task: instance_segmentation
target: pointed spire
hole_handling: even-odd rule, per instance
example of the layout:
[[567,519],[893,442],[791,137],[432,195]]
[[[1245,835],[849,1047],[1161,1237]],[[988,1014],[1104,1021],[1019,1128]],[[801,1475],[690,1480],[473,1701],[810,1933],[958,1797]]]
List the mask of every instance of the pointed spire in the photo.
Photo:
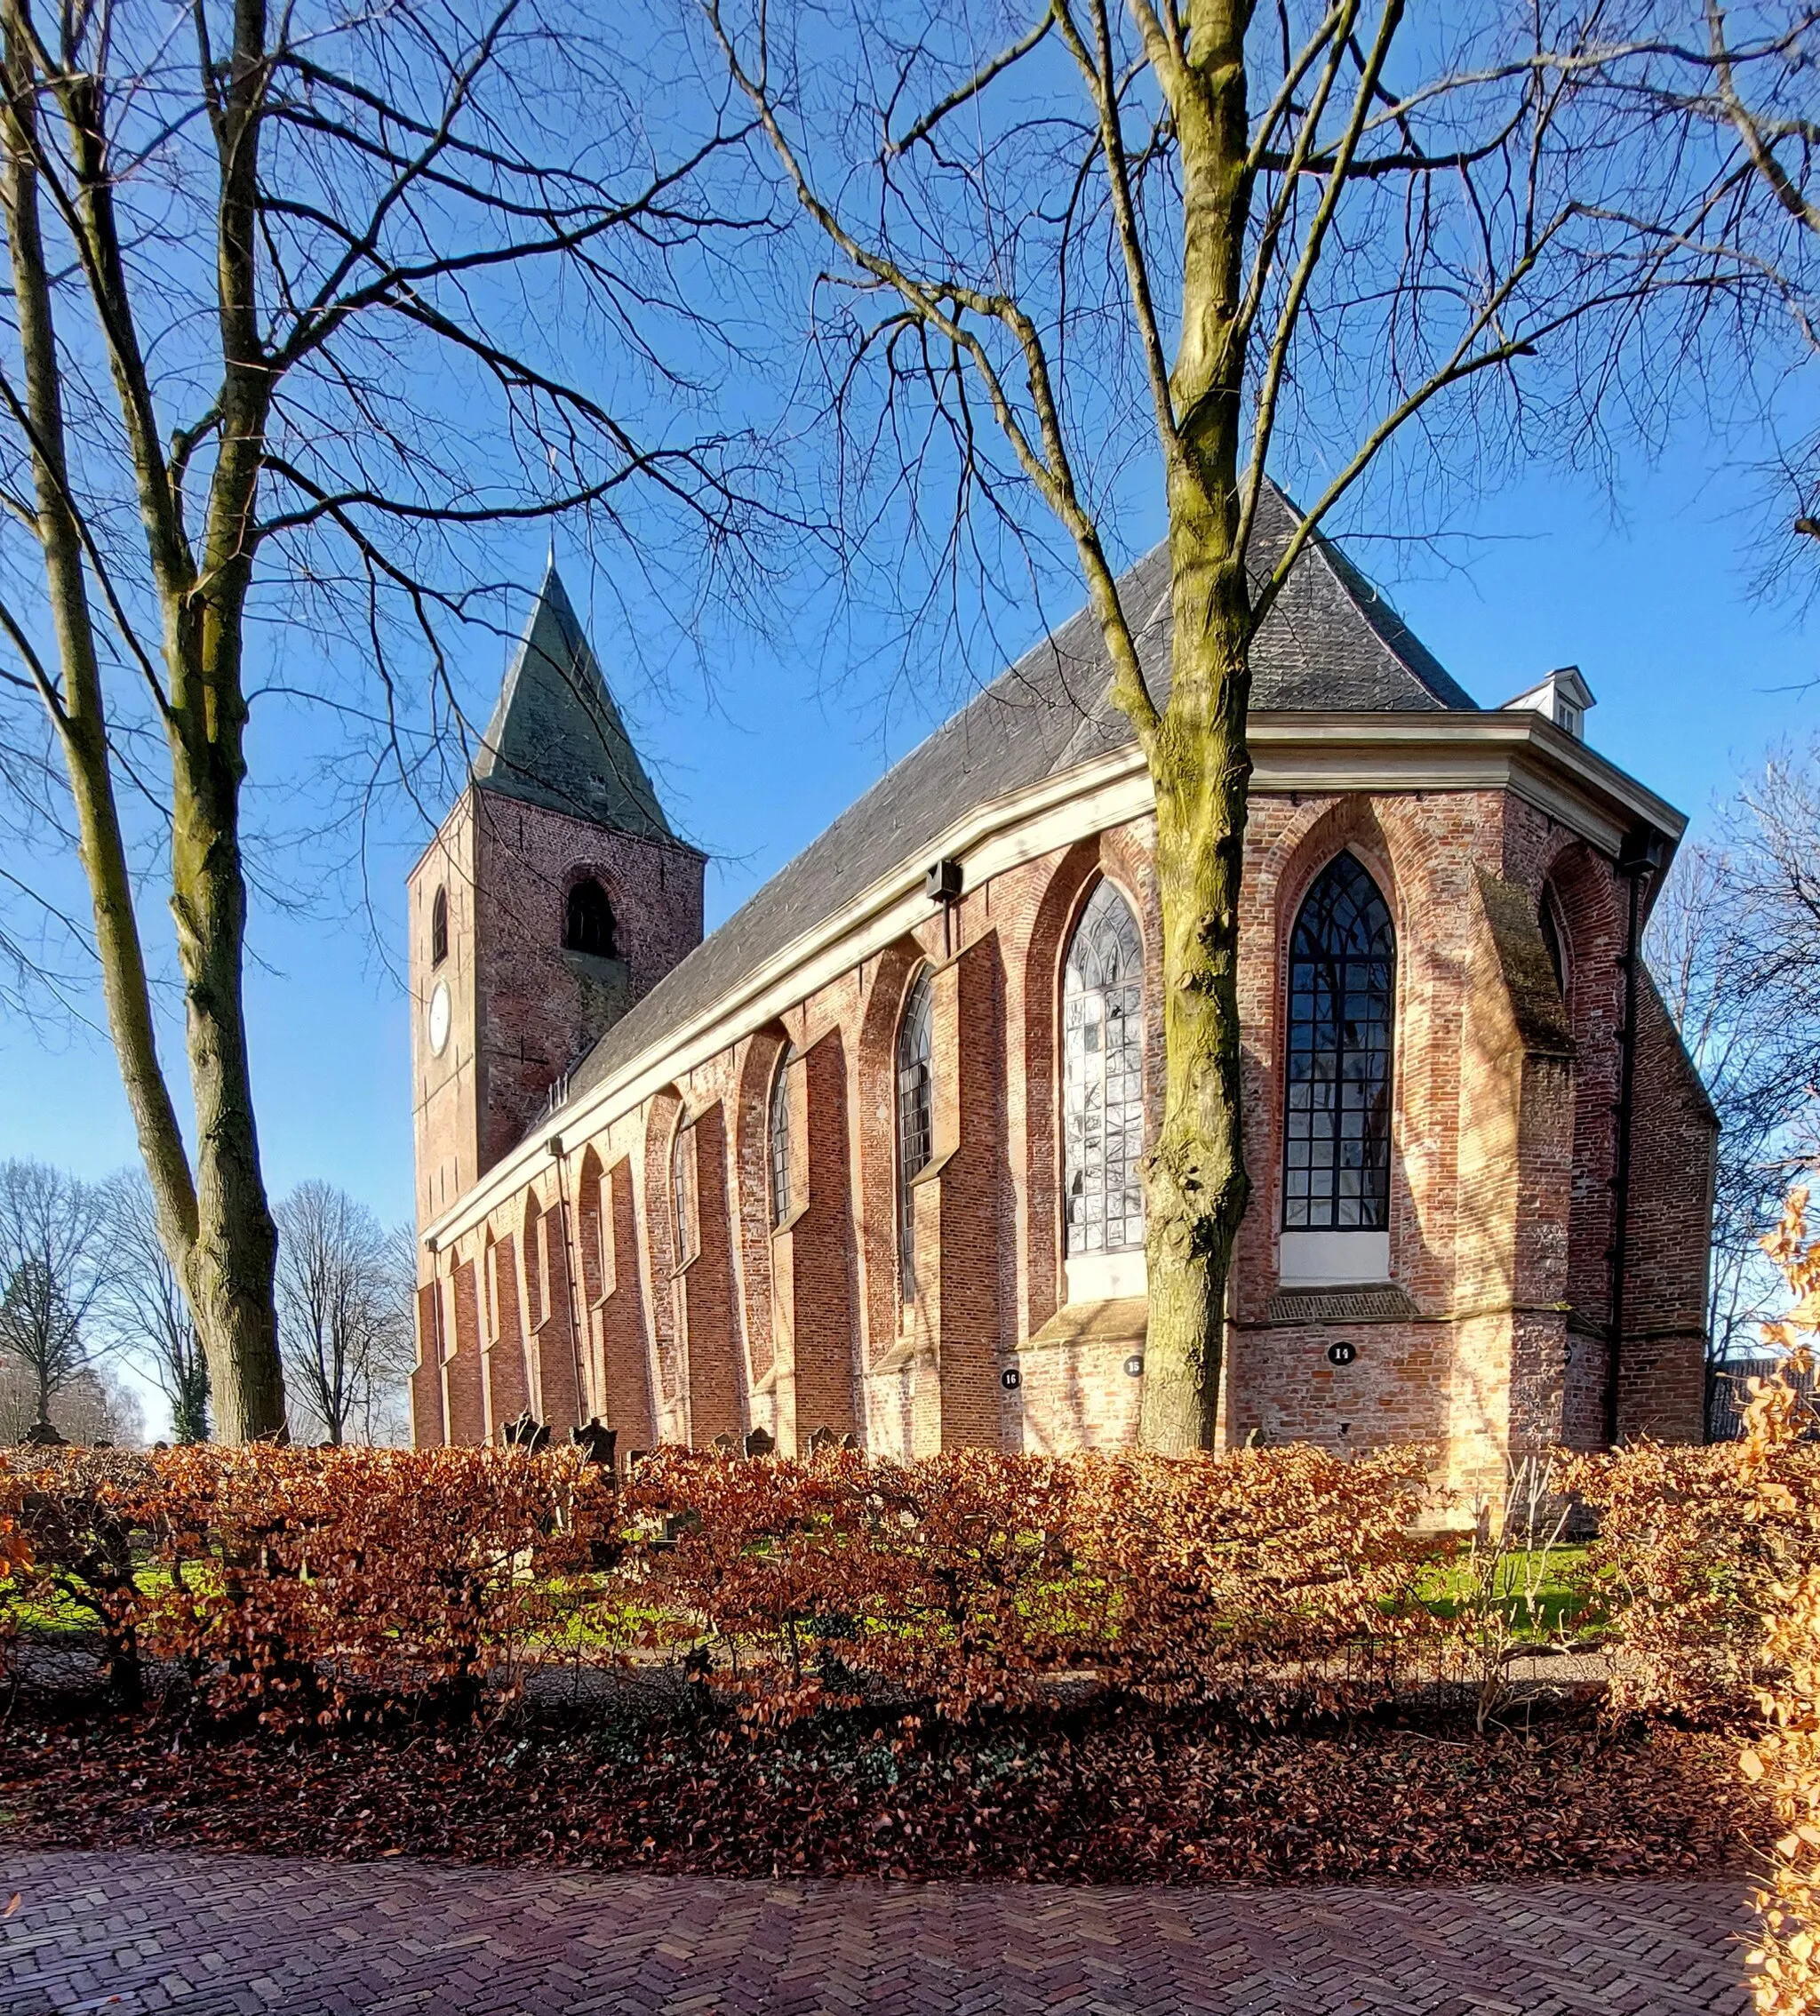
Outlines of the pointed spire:
[[617,830],[655,840],[676,838],[632,742],[555,564],[553,551],[538,596],[473,767],[474,780],[492,791],[547,806]]

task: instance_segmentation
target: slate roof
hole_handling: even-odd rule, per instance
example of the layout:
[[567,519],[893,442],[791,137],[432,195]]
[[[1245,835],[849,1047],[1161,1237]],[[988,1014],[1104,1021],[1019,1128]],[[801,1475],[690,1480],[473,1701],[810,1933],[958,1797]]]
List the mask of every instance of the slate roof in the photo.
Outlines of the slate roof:
[[[1133,740],[1130,722],[1109,702],[1110,665],[1096,620],[1083,609],[1009,668],[889,772],[612,1027],[573,1071],[571,1099],[601,1082],[675,1026],[711,1008],[753,971],[909,859],[920,859],[965,812],[1081,765]],[[1385,597],[1329,540],[1313,540],[1253,644],[1253,708],[1260,711],[1478,711],[1476,705],[1407,628]],[[1121,577],[1121,600],[1135,627],[1145,677],[1160,705],[1169,687],[1169,554],[1160,544]],[[1273,487],[1260,509],[1255,538],[1265,556],[1281,553],[1295,522],[1294,507]]]
[[632,742],[552,558],[472,770],[474,780],[486,789],[560,811],[638,837],[674,841],[675,837]]

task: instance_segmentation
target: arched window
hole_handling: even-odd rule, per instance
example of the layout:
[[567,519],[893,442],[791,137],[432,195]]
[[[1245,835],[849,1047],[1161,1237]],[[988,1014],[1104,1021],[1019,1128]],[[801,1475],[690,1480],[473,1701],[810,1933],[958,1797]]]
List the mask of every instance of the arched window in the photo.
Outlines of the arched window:
[[431,961],[433,967],[440,964],[447,958],[449,945],[449,927],[447,889],[438,887],[433,900],[431,920]]
[[1538,910],[1538,920],[1543,939],[1558,986],[1564,1000],[1568,990],[1569,969],[1556,898],[1552,889],[1545,887]]
[[615,918],[607,894],[597,880],[588,877],[576,884],[570,891],[567,901],[564,939],[564,948],[603,958],[617,957]]
[[770,1193],[770,1216],[773,1228],[781,1227],[792,1209],[792,1178],[789,1116],[788,1068],[794,1055],[794,1048],[786,1044],[778,1060],[772,1083],[768,1116],[768,1147]]
[[1385,1231],[1388,1222],[1393,1020],[1394,996],[1394,932],[1388,907],[1369,874],[1353,855],[1342,852],[1322,870],[1308,893],[1296,924],[1290,946],[1283,1227],[1286,1231]]
[[1064,1160],[1067,1252],[1071,1256],[1140,1247],[1144,1240],[1142,1032],[1142,948],[1135,916],[1115,885],[1101,879],[1088,900],[1069,943],[1064,970],[1062,1012]]
[[523,1265],[529,1327],[534,1332],[544,1321],[546,1298],[544,1292],[543,1263],[543,1246],[540,1208],[534,1194],[527,1197],[524,1219],[523,1261]]
[[579,1222],[584,1299],[592,1303],[609,1292],[608,1278],[607,1230],[603,1208],[604,1183],[599,1160],[591,1148],[585,1157],[578,1190],[578,1214]]
[[928,968],[920,971],[906,996],[897,1044],[896,1064],[899,1251],[904,1295],[909,1300],[915,1297],[913,1180],[929,1164],[932,1152],[932,993]]
[[679,1114],[671,1152],[671,1204],[673,1217],[673,1249],[675,1265],[679,1269],[693,1258],[696,1251],[695,1173],[690,1120],[685,1108]]

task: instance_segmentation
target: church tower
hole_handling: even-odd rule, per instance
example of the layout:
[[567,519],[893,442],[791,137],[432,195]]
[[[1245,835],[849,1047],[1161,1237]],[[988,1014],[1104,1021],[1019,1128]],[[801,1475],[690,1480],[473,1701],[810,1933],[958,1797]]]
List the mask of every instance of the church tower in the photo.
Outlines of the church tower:
[[469,783],[411,874],[408,883],[417,1203],[419,1226],[445,1211],[540,1117],[555,1085],[619,1018],[701,940],[705,855],[679,838],[665,815],[554,564],[550,564],[472,768]]

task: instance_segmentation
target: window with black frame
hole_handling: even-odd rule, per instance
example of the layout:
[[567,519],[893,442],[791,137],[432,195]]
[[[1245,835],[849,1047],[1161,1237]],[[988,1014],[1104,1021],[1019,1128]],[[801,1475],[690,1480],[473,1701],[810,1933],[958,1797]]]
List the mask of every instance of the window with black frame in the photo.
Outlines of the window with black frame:
[[787,1044],[778,1060],[772,1084],[768,1120],[771,1223],[774,1228],[782,1226],[791,1211],[792,1178],[789,1116],[788,1068],[795,1052]]
[[673,1251],[675,1264],[678,1271],[695,1257],[697,1225],[695,1187],[695,1164],[690,1116],[685,1108],[679,1113],[671,1150],[671,1193]]
[[898,1033],[896,1059],[899,1257],[903,1295],[906,1300],[915,1298],[914,1179],[929,1164],[932,1153],[932,991],[928,969],[920,972],[907,996]]
[[1283,1224],[1285,1231],[1384,1231],[1388,1224],[1395,944],[1390,909],[1369,873],[1352,853],[1341,853],[1323,869],[1306,895],[1292,934],[1289,956]]

